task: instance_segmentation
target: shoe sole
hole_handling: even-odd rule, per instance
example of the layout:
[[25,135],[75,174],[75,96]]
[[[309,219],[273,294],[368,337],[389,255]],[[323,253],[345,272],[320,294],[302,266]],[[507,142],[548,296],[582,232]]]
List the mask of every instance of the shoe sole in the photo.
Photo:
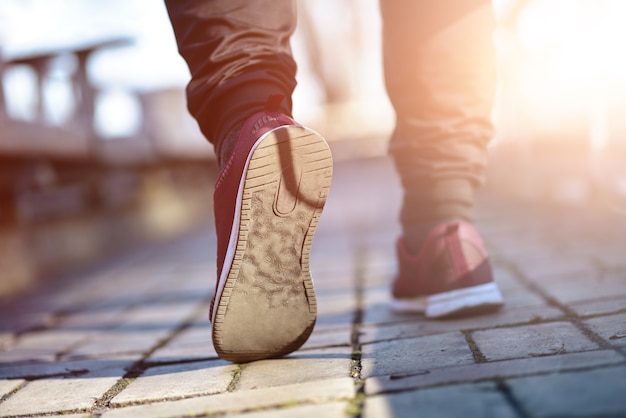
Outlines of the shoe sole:
[[396,312],[403,313],[422,313],[428,318],[447,318],[468,316],[495,311],[503,305],[503,298],[496,284],[492,282],[476,286],[444,292],[432,295],[408,299],[393,299],[391,303],[391,309]]
[[252,148],[239,186],[235,216],[224,267],[226,278],[221,280],[217,290],[212,332],[214,347],[221,358],[235,362],[247,362],[267,358],[281,357],[296,350],[307,340],[313,329],[317,315],[316,298],[309,265],[311,244],[330,186],[332,174],[332,157],[326,141],[318,134],[310,129],[293,126],[282,126],[263,135]]

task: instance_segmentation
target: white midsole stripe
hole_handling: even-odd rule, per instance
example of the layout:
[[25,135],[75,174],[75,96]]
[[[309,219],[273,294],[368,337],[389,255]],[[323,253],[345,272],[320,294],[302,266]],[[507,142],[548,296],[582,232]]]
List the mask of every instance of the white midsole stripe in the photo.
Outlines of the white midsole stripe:
[[284,125],[275,128],[262,135],[253,145],[248,155],[242,174],[238,188],[232,227],[227,250],[223,264],[216,291],[211,321],[211,323],[215,323],[215,318],[217,313],[220,299],[224,289],[225,285],[235,254],[239,231],[241,212],[241,205],[246,177],[248,169],[253,153],[261,142],[270,134],[279,129],[287,127],[291,127],[291,125]]
[[446,315],[460,309],[490,304],[503,304],[503,298],[495,282],[492,282],[476,286],[439,293],[434,295],[403,299],[393,299],[390,304],[391,309],[397,312],[406,313],[424,313],[429,317],[436,317]]

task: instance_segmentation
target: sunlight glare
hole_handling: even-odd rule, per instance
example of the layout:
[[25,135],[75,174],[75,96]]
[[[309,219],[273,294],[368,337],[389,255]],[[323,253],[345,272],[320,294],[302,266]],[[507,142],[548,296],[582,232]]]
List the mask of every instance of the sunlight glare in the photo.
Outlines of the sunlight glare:
[[530,0],[520,12],[515,30],[518,48],[517,57],[513,65],[515,89],[524,105],[524,110],[536,127],[553,132],[574,132],[582,127],[590,131],[589,139],[594,148],[602,148],[608,140],[607,111],[612,104],[622,102],[626,96],[626,54],[622,53],[623,41],[626,37],[626,27],[623,23],[626,12],[626,2],[619,0]]

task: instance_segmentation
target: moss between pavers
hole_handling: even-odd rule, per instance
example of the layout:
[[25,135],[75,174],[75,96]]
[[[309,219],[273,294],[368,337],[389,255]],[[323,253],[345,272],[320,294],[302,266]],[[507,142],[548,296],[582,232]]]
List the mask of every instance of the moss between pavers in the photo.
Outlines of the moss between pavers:
[[355,418],[362,416],[366,396],[364,390],[360,390],[353,399],[351,399],[347,407],[345,412],[348,417]]
[[94,412],[104,407],[108,407],[108,403],[118,394],[134,381],[136,377],[122,377],[94,403]]
[[233,377],[226,389],[227,392],[233,392],[236,388],[239,381],[241,377],[242,372],[248,364],[240,364],[237,369],[233,371]]
[[470,349],[475,362],[478,364],[487,362],[487,359],[481,351],[474,340],[470,331],[462,331],[462,335],[463,334]]

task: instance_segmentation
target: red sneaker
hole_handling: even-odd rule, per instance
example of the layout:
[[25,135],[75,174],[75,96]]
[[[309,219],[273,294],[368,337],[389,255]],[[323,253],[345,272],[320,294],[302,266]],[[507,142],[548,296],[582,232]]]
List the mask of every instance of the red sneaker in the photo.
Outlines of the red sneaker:
[[328,145],[321,135],[302,126],[278,111],[282,96],[270,96],[265,111],[250,116],[244,124],[232,155],[221,171],[216,183],[214,195],[214,208],[218,243],[216,292],[211,305],[212,338],[216,350],[221,358],[235,362],[243,362],[282,356],[298,349],[310,336],[316,320],[317,306],[309,265],[311,243],[329,190],[332,174],[332,159]]
[[399,263],[399,273],[393,285],[391,307],[394,311],[406,313],[422,313],[429,318],[436,318],[462,316],[494,310],[503,305],[503,298],[496,284],[493,280],[492,271],[487,252],[480,237],[471,224],[459,221],[440,224],[432,229],[419,253],[415,257],[409,254],[402,239],[398,239],[397,248]]

